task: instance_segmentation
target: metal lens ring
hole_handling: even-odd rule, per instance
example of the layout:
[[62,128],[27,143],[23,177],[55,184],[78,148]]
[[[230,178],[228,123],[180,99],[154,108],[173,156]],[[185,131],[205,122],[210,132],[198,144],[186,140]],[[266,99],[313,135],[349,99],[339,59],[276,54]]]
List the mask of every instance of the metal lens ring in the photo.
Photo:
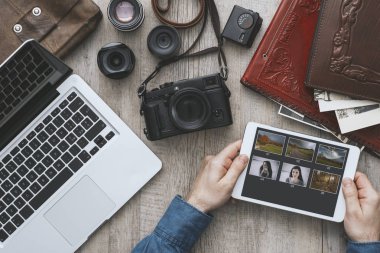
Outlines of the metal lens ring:
[[140,27],[144,20],[144,10],[142,5],[139,0],[111,0],[107,10],[108,18],[112,24],[115,28],[121,31],[132,31]]

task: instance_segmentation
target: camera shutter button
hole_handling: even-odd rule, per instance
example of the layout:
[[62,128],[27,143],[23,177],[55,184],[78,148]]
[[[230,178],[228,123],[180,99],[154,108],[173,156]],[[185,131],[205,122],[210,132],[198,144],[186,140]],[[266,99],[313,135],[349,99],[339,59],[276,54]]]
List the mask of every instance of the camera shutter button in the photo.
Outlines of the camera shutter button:
[[243,13],[245,14],[240,15],[238,19],[238,24],[240,28],[244,29],[248,29],[252,27],[254,23],[254,20],[252,15],[248,13]]

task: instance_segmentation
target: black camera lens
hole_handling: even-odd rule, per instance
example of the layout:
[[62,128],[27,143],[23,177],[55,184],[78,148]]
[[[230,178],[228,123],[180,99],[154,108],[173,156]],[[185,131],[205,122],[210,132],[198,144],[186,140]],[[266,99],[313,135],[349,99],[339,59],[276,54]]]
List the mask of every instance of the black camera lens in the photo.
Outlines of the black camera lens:
[[166,59],[174,56],[178,54],[181,47],[181,40],[177,30],[173,27],[167,26],[165,25],[161,25],[156,27],[149,33],[147,41],[149,51],[154,55],[162,59]]
[[142,4],[137,0],[111,0],[107,11],[109,20],[113,24],[115,28],[121,31],[132,31],[140,27],[143,22],[144,18],[144,10]]
[[97,60],[98,66],[101,72],[106,76],[113,79],[120,79],[126,77],[133,71],[135,64],[135,57],[133,51],[128,47],[124,44],[120,43],[111,43],[102,47],[98,54]]
[[200,129],[204,127],[208,121],[210,117],[211,113],[211,107],[207,98],[204,93],[197,89],[193,88],[186,88],[179,91],[172,96],[170,104],[170,116],[174,124],[180,129],[187,131],[191,131]]

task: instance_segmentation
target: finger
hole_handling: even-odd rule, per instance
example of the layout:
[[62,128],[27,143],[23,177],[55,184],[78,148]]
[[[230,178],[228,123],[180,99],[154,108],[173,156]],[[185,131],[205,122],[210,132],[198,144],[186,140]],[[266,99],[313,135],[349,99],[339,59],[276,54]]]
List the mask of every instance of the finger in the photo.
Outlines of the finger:
[[361,209],[358,197],[358,192],[356,186],[353,181],[349,178],[345,178],[343,181],[343,191],[346,204],[346,214],[349,215],[355,215],[355,216],[361,213]]
[[242,140],[240,140],[230,144],[225,148],[218,154],[217,154],[215,158],[218,160],[232,160],[238,155],[242,144]]
[[358,191],[358,195],[359,199],[369,199],[373,197],[377,197],[377,193],[375,189],[371,183],[368,178],[365,174],[361,172],[357,172],[355,175],[354,181],[357,187]]
[[248,156],[244,155],[241,155],[239,156],[233,160],[233,162],[230,168],[222,179],[222,181],[223,181],[229,185],[234,186],[240,175],[243,171],[247,165],[249,160]]

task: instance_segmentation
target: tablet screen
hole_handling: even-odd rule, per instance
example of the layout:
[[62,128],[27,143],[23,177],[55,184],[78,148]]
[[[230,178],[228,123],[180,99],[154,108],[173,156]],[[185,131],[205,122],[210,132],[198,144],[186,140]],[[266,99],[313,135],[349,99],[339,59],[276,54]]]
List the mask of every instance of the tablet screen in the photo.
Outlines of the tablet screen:
[[327,216],[333,217],[338,197],[339,191],[347,160],[349,149],[295,136],[261,128],[258,128],[256,134],[246,175],[243,187],[242,196],[294,208]]

